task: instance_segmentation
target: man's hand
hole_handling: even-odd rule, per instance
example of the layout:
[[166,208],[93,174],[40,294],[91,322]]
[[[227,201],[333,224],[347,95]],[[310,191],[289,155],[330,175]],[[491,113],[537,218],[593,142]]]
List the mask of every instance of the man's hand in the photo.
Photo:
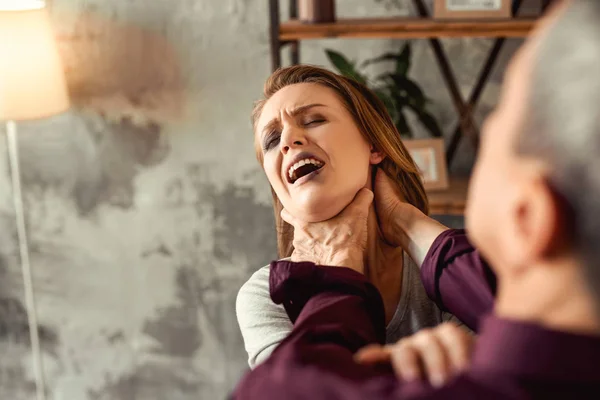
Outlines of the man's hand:
[[396,185],[392,180],[381,168],[377,168],[374,185],[375,206],[381,230],[386,241],[391,245],[395,247],[399,247],[403,244],[405,235],[402,227],[398,225],[397,221],[399,216],[404,216],[408,223],[412,214],[414,207],[403,201],[403,197],[399,192]]
[[364,364],[391,363],[397,376],[406,381],[421,379],[426,379],[434,386],[439,387],[466,368],[469,364],[475,337],[452,323],[445,323],[431,329],[424,329],[409,337],[401,340],[395,344],[386,346],[374,345],[367,346],[356,353],[355,358],[357,362]]
[[386,174],[383,170],[377,169],[374,186],[375,206],[379,221],[380,227],[385,239],[390,245],[403,248],[420,267],[429,249],[436,238],[448,228],[424,214],[417,208],[403,201],[402,197],[397,189],[397,185]]
[[308,261],[320,265],[347,267],[364,274],[364,256],[367,245],[367,223],[369,208],[373,199],[373,194],[370,190],[363,188],[357,194],[354,199],[340,214],[329,220],[313,223],[302,221],[292,216],[284,209],[281,213],[282,219],[294,227],[294,238],[293,242],[294,250],[291,257],[291,261]]

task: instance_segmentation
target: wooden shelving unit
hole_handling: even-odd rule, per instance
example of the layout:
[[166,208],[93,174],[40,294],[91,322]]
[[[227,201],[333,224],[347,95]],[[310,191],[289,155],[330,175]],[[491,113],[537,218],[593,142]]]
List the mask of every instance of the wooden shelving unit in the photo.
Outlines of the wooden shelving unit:
[[415,39],[458,37],[526,37],[534,25],[534,18],[493,21],[436,21],[424,18],[417,19],[397,18],[387,18],[385,19],[345,19],[339,20],[334,23],[320,24],[306,24],[296,20],[291,20],[280,24],[279,33],[279,39],[283,41],[292,41],[312,39],[335,38],[382,38]]
[[[473,146],[477,149],[479,137],[478,130],[473,118],[473,113],[505,41],[508,38],[526,37],[535,24],[536,18],[514,18],[503,20],[465,21],[443,21],[433,20],[423,0],[412,0],[418,14],[416,18],[339,19],[335,23],[317,24],[307,24],[297,21],[297,0],[289,0],[289,21],[280,22],[279,0],[270,0],[270,40],[273,71],[281,66],[281,50],[289,45],[291,64],[300,63],[300,42],[304,40],[314,40],[328,38],[350,39],[355,38],[369,38],[426,39],[430,44],[458,115],[458,123],[454,128],[446,149],[446,158],[449,165],[452,161],[461,138],[466,135],[471,141]],[[439,40],[441,38],[457,38],[459,37],[477,37],[496,38],[493,45],[468,98],[463,98],[447,56]],[[449,190],[428,192],[432,214],[462,215],[465,207],[468,178],[451,177]],[[512,14],[517,15],[523,0],[515,0],[512,4]],[[543,0],[543,8],[547,7],[550,1]]]
[[464,177],[451,177],[449,188],[445,190],[433,190],[428,192],[430,214],[441,215],[463,215],[466,204],[466,198],[468,183],[468,178]]

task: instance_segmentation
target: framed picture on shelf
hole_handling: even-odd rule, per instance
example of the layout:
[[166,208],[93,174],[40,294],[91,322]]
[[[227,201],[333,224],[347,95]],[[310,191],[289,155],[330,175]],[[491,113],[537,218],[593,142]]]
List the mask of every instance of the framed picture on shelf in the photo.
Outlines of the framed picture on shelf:
[[511,10],[512,0],[434,0],[434,8],[433,17],[440,20],[449,19],[494,19],[511,18]]
[[449,187],[448,173],[446,164],[443,139],[409,139],[402,141],[421,172],[424,186],[426,190],[443,190]]

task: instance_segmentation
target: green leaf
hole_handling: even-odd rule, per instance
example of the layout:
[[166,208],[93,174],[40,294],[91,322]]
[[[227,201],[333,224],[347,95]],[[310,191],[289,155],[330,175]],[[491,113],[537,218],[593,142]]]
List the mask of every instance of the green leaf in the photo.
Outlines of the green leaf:
[[395,53],[384,53],[383,55],[370,59],[367,60],[362,63],[361,66],[363,68],[369,65],[386,61],[395,61],[398,59],[399,55]]
[[[397,106],[399,113],[403,114],[403,108],[407,108],[411,110],[416,115],[420,122],[430,133],[434,137],[443,137],[443,133],[436,120],[434,116],[423,108],[419,108],[406,97],[398,96],[394,96],[394,100]],[[397,123],[396,125],[400,130],[400,127]]]
[[435,118],[429,112],[426,111],[422,112],[416,112],[417,116],[422,124],[426,127],[433,137],[442,137],[443,134]]
[[386,61],[396,61],[396,74],[403,76],[406,76],[410,67],[411,63],[411,49],[410,42],[407,42],[399,53],[385,53],[378,57],[371,59],[367,60],[361,64],[362,69],[363,68],[369,65]]
[[396,74],[402,76],[406,76],[410,68],[411,64],[411,57],[412,53],[411,46],[410,42],[406,42],[402,50],[397,58],[396,69]]
[[416,82],[409,78],[404,77],[400,79],[402,87],[405,89],[409,97],[414,100],[418,107],[424,107],[426,101],[426,97],[421,89]]
[[399,103],[400,100],[405,101],[406,97],[406,91],[403,89],[397,86],[396,82],[393,78],[392,74],[383,74],[378,76],[375,81],[380,83],[381,87],[383,87],[394,100],[396,104],[396,108],[401,108],[403,105]]
[[366,84],[366,78],[359,73],[356,69],[354,63],[349,60],[342,54],[333,50],[327,49],[326,54],[329,60],[338,71],[342,75],[349,78],[353,79],[363,84]]
[[383,77],[386,82],[390,82],[393,81],[394,87],[394,91],[400,93],[400,95],[407,98],[409,102],[414,104],[417,108],[424,108],[427,100],[422,90],[415,81],[409,78],[395,74],[383,74],[387,76]]
[[397,113],[400,113],[404,107],[408,106],[408,102],[407,97],[403,95],[401,91],[395,90],[398,88],[392,87],[390,90],[390,95],[394,102],[395,107],[397,111]]
[[411,64],[412,51],[410,42],[406,42],[400,53],[385,53],[378,57],[365,61],[361,66],[387,61],[396,61],[395,71],[384,73],[376,77],[372,81],[376,86],[373,90],[385,105],[398,131],[404,136],[413,136],[413,132],[407,121],[405,113],[407,108],[417,116],[421,124],[430,132],[433,137],[443,137],[442,132],[435,118],[427,110],[427,104],[432,101],[427,98],[417,82],[407,77]]
[[412,137],[413,137],[413,135],[412,131],[407,122],[404,114],[401,110],[398,115],[398,117],[395,122],[395,125],[397,129],[401,136]]
[[391,118],[395,121],[398,115],[398,111],[396,105],[393,98],[386,90],[382,89],[372,89],[377,96],[384,104]]
[[396,82],[396,78],[395,74],[389,72],[385,72],[375,77],[375,80],[379,80],[387,82],[389,86],[397,86]]

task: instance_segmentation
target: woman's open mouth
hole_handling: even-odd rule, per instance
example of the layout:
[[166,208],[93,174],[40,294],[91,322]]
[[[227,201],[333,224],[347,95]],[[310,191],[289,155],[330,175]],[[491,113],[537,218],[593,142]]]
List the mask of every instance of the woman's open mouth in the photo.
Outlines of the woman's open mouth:
[[292,184],[300,184],[305,182],[315,177],[320,172],[324,165],[324,163],[320,161],[313,158],[306,158],[297,162],[290,167],[288,171],[288,182]]

